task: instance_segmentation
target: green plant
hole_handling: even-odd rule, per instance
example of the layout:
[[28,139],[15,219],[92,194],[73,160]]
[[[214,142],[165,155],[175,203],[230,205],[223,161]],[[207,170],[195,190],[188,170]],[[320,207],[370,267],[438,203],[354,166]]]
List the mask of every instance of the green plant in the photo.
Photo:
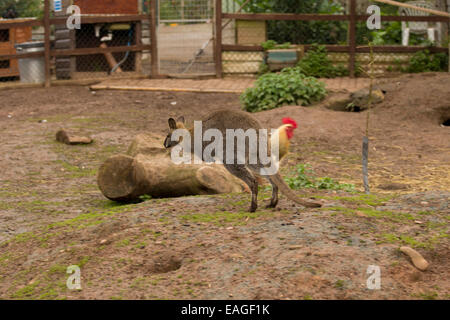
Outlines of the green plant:
[[281,44],[277,44],[277,42],[273,40],[268,40],[262,43],[261,44],[261,45],[265,51],[273,49],[287,49],[291,48],[292,44],[290,42],[286,42]]
[[297,164],[296,176],[292,177],[289,177],[285,178],[285,180],[291,189],[311,188],[315,188],[315,186],[314,179],[308,176],[308,174],[312,174],[313,173],[312,169],[310,169],[309,165],[299,164],[298,166]]
[[42,17],[43,13],[42,14],[43,8],[43,1],[39,0],[0,0],[0,16],[5,13],[9,9],[11,9],[17,13],[19,17]]
[[309,77],[301,73],[299,68],[285,68],[279,74],[271,73],[265,74],[258,79],[253,87],[248,89],[242,94],[240,98],[243,105],[243,109],[250,112],[255,112],[273,109],[287,104],[308,105],[314,102],[322,100],[326,95],[325,84],[313,77]]
[[[347,23],[340,21],[280,21],[272,20],[267,22],[267,30],[268,38],[281,43],[288,41],[295,44],[311,44],[315,42],[331,44],[337,44],[346,41],[347,35]],[[335,1],[325,0],[274,0],[270,1],[262,0],[255,0],[254,2],[265,3],[265,6],[260,6],[261,9],[276,13],[305,13],[316,14],[320,13],[335,14],[344,13],[344,9],[342,5]]]
[[434,54],[430,53],[429,48],[421,51],[416,52],[410,60],[408,67],[406,68],[406,72],[414,73],[423,72],[446,71],[448,67],[449,60],[447,55],[444,53],[436,53]]
[[262,43],[261,44],[261,45],[265,51],[272,49],[274,49],[277,43],[276,41],[272,40],[268,40]]
[[314,178],[310,176],[314,173],[312,169],[310,169],[309,165],[299,164],[295,173],[296,175],[292,177],[285,178],[286,183],[288,184],[291,189],[313,188],[318,189],[345,190],[344,191],[352,192],[356,190],[353,184],[343,184],[331,178],[327,177],[318,178]]
[[268,66],[265,62],[264,62],[260,64],[258,71],[258,76],[261,76],[265,74],[270,73],[270,70]]
[[152,196],[147,194],[146,194],[139,196],[139,200],[144,201],[151,200],[152,198]]
[[276,45],[275,49],[276,48],[277,49],[287,49],[291,48],[292,44],[289,42],[284,42],[284,43]]
[[348,70],[343,66],[334,66],[331,61],[328,57],[328,53],[325,47],[326,46],[314,44],[312,47],[298,63],[297,65],[305,75],[310,76],[316,77],[331,78],[348,75]]

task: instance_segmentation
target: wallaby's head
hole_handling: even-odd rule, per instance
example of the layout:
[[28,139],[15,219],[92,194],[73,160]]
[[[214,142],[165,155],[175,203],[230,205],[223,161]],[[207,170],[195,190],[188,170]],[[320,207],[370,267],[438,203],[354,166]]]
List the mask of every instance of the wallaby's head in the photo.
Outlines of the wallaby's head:
[[177,129],[185,129],[185,120],[183,116],[180,116],[176,122],[173,118],[169,118],[168,121],[169,127],[169,131],[164,142],[164,146],[165,148],[169,148],[174,146],[181,142],[181,139],[179,140],[174,141],[171,139],[173,131]]

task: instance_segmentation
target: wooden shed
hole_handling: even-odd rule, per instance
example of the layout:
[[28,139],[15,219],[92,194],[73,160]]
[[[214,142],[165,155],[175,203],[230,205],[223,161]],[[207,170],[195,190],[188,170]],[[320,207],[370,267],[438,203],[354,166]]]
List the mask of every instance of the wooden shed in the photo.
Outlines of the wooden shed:
[[[120,46],[135,45],[138,38],[142,37],[141,33],[140,22],[114,24],[112,23],[82,24],[80,30],[70,30],[64,25],[59,25],[55,26],[55,49],[62,49],[97,48],[101,46]],[[70,79],[76,78],[79,73],[93,72],[107,74],[112,69],[112,65],[121,60],[125,57],[125,51],[120,53],[84,55],[73,57],[56,57],[55,71],[58,79]],[[67,7],[72,4],[79,6],[82,16],[87,15],[96,17],[115,15],[138,14],[140,10],[140,4],[142,0],[106,0],[102,1],[82,0],[62,0],[62,12],[55,12],[56,16],[65,14]],[[132,72],[139,71],[140,65],[140,53],[130,52],[125,62],[120,66],[120,70]],[[125,25],[129,25],[129,30],[123,29]],[[108,35],[110,35],[110,40],[104,40]],[[100,31],[95,29],[100,27]]]
[[[18,28],[0,29],[0,55],[12,54],[16,54],[15,44],[20,43],[31,41],[32,35],[32,27],[22,27]],[[15,77],[19,76],[18,59],[11,59],[9,60],[4,60],[0,61],[0,77]],[[15,22],[21,22],[30,19],[0,19],[0,24],[4,23]]]
[[101,1],[83,0],[74,0],[74,4],[80,7],[82,14],[138,14],[139,10],[139,0],[105,0]]

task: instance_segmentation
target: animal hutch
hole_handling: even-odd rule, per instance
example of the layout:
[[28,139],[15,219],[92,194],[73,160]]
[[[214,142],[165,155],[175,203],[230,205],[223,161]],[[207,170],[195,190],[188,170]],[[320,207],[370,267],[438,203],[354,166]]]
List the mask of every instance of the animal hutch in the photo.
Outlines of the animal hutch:
[[[84,23],[82,18],[81,29],[70,30],[64,25],[55,25],[55,49],[101,48],[120,46],[128,46],[135,45],[138,39],[142,38],[140,23],[139,21],[123,23]],[[101,54],[83,55],[72,57],[56,57],[55,64],[55,71],[57,79],[72,79],[81,78],[87,73],[97,73],[100,75],[108,75],[112,73],[129,72],[140,72],[141,54],[137,52],[118,52]],[[140,10],[140,0],[111,0],[103,1],[81,0],[62,0],[62,10],[59,12],[54,12],[55,16],[65,15],[68,7],[73,4],[78,6],[81,12],[81,16],[100,17],[133,14],[138,14]]]
[[[16,54],[15,44],[27,42],[31,40],[32,36],[32,27],[21,27],[19,28],[0,29],[0,55]],[[9,60],[0,60],[0,78],[7,77],[19,77],[18,59],[11,59]],[[0,26],[2,23],[17,22],[21,22],[26,19],[0,19]]]

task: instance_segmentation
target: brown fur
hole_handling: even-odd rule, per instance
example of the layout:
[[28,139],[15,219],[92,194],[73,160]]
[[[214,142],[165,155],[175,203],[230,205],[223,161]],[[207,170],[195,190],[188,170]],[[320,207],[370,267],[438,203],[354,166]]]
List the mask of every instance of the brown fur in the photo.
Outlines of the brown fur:
[[[202,119],[203,132],[212,128],[217,129],[223,134],[224,140],[224,149],[223,156],[226,157],[226,129],[242,129],[245,131],[252,128],[257,130],[263,128],[259,121],[254,118],[247,113],[241,111],[219,110],[209,114]],[[256,164],[248,164],[248,149],[247,147],[247,160],[246,164],[224,164],[225,168],[231,173],[246,183],[249,187],[252,193],[252,199],[250,212],[254,212],[257,208],[258,181],[255,176],[260,172],[259,169],[266,167],[259,162]],[[320,207],[321,205],[317,203],[300,200],[292,190],[288,187],[279,173],[272,175],[263,177],[269,180],[272,185],[272,197],[268,207],[275,207],[278,202],[278,189],[291,200],[306,207]],[[171,132],[178,128],[184,128],[184,119],[180,117],[178,123],[170,117],[169,122],[170,131],[165,142],[165,147],[172,147],[178,143],[170,140]],[[204,141],[202,151],[206,146],[211,143],[208,141]],[[194,152],[194,148],[193,141],[193,137],[191,147],[191,151]],[[203,154],[197,154],[203,161]],[[190,129],[191,137],[193,136],[193,128]],[[236,145],[234,153],[237,153]]]

